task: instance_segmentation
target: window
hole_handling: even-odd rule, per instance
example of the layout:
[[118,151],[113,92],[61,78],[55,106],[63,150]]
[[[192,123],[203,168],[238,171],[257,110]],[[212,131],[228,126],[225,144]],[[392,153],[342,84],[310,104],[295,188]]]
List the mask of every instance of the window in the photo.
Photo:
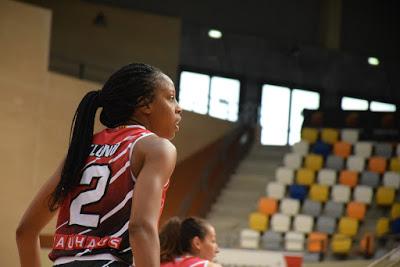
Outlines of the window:
[[341,108],[344,110],[368,110],[368,102],[367,100],[349,97],[342,97],[341,102]]
[[302,114],[303,109],[311,109],[315,110],[319,108],[320,102],[320,94],[316,92],[309,91],[297,89],[293,89],[291,99],[290,113],[289,144],[292,145],[297,142],[301,141],[301,129],[304,118]]
[[287,145],[288,127],[289,108],[290,94],[290,89],[286,87],[277,86],[269,85],[264,85],[262,88],[262,96],[260,120],[260,124],[262,128],[261,139],[261,144],[266,145]]
[[236,79],[232,79],[224,77],[214,76],[210,76],[205,74],[183,71],[180,78],[180,84],[179,101],[182,108],[186,110],[202,114],[208,114],[213,117],[231,121],[237,121],[238,116],[240,89],[240,81]]
[[211,80],[210,103],[209,110],[209,115],[213,117],[233,121],[237,121],[238,115],[239,98],[240,90],[240,83],[238,80],[225,78],[221,77],[212,77]]
[[371,101],[370,104],[370,110],[376,112],[374,111],[385,112],[395,112],[396,110],[396,105],[387,103],[379,102],[375,101]]

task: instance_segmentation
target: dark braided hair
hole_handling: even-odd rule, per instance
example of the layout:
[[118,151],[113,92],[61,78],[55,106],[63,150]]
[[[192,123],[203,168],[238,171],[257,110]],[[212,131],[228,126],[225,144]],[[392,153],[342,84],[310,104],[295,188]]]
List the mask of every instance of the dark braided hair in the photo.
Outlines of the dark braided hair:
[[182,220],[177,217],[172,217],[167,223],[163,225],[159,235],[160,241],[160,246],[161,254],[160,259],[162,263],[173,261],[176,257],[180,256],[186,253],[192,253],[192,247],[191,242],[196,236],[203,240],[207,234],[207,228],[208,222],[203,219],[195,217],[189,217],[183,220]]
[[49,208],[53,211],[57,209],[59,205],[65,197],[74,187],[78,185],[82,170],[86,160],[90,152],[94,128],[95,115],[98,108],[102,106],[102,111],[100,115],[100,120],[102,124],[109,128],[113,128],[127,123],[137,107],[145,106],[153,101],[155,89],[163,74],[160,70],[147,64],[137,63],[133,63],[123,67],[114,73],[106,82],[100,91],[92,91],[86,94],[81,101],[72,120],[69,147],[61,174],[61,179],[51,196],[49,203]]

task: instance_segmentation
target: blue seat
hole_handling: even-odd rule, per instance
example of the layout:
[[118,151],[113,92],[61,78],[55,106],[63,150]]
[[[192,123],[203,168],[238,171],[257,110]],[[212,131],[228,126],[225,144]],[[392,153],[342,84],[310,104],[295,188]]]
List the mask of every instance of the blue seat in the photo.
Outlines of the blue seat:
[[394,220],[391,223],[391,233],[394,234],[400,234],[400,218],[398,218]]
[[331,152],[332,146],[324,142],[319,140],[313,145],[312,149],[312,153],[318,154],[324,156],[324,157],[328,156]]
[[290,185],[289,190],[289,196],[292,198],[300,200],[304,200],[307,197],[308,189],[306,186],[293,184],[294,185]]

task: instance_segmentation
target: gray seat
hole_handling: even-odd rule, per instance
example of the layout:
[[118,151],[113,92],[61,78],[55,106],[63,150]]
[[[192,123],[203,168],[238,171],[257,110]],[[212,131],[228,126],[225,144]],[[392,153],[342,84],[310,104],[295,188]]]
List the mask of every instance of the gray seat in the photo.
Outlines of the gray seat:
[[368,171],[363,171],[361,174],[361,179],[360,183],[361,185],[365,185],[376,188],[377,187],[379,186],[380,181],[379,174],[374,172]]
[[331,169],[333,169],[339,171],[343,169],[344,169],[344,159],[341,157],[333,155],[329,155],[327,158],[326,163],[326,168]]
[[321,202],[314,201],[309,199],[306,199],[303,204],[301,213],[304,214],[312,216],[317,217],[321,215],[322,207]]
[[307,263],[310,262],[310,263],[319,262],[321,258],[320,254],[318,253],[313,253],[307,252],[303,254],[303,261]]
[[374,155],[381,156],[386,158],[390,158],[392,155],[393,148],[392,145],[385,143],[378,143],[374,145],[375,151]]
[[269,230],[271,231],[267,231],[262,235],[261,240],[261,246],[263,249],[272,250],[282,250],[283,244],[283,237],[281,233],[276,232]]
[[329,200],[325,205],[323,214],[328,217],[335,218],[339,218],[341,217],[343,213],[344,207],[343,203],[333,202],[335,201]]
[[330,217],[324,216],[322,216],[318,218],[316,226],[316,231],[325,233],[329,234],[333,234],[335,232],[336,224],[336,219]]

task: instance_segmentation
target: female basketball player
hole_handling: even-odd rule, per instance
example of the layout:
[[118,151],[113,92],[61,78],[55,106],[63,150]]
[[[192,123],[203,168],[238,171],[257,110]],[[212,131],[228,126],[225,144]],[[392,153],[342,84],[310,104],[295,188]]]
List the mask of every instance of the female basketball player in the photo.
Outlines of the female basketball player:
[[[181,118],[181,109],[176,101],[174,85],[170,78],[157,69],[148,65],[135,63],[123,67],[111,76],[100,91],[92,91],[86,94],[80,103],[75,114],[72,126],[73,128],[67,155],[54,174],[40,190],[23,216],[17,230],[17,243],[19,251],[21,266],[40,266],[39,253],[39,234],[42,229],[58,211],[57,227],[54,237],[53,249],[49,255],[55,266],[146,266],[160,266],[160,253],[158,233],[158,221],[163,205],[168,182],[175,166],[176,158],[176,150],[170,141],[174,136]],[[96,110],[101,107],[100,122],[108,128],[93,135]]]
[[163,226],[160,235],[161,259],[161,267],[188,267],[192,266],[201,267],[222,267],[219,264],[212,262],[218,252],[218,246],[216,240],[216,236],[214,228],[207,222],[203,219],[192,217],[187,218],[182,221],[177,217],[173,217]]

